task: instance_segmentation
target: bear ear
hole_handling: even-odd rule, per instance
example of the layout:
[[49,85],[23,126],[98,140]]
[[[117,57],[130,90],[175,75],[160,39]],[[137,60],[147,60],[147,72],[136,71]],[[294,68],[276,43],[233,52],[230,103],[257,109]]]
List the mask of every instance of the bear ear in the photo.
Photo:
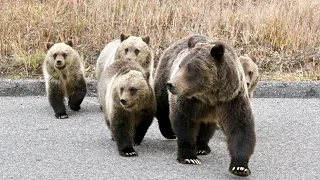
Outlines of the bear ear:
[[150,77],[150,72],[145,72],[145,78],[148,82]]
[[46,50],[48,50],[55,44],[52,42],[48,42],[46,45]]
[[220,59],[224,54],[225,49],[223,45],[221,44],[217,44],[213,46],[210,53],[212,57],[216,59]]
[[195,39],[192,37],[190,37],[188,41],[188,48],[190,49],[195,47],[196,43]]
[[253,56],[249,56],[250,59],[255,63],[257,63],[257,59]]
[[148,36],[144,36],[146,37],[142,37],[142,39],[148,46],[150,42],[150,37]]
[[121,42],[129,38],[130,35],[126,35],[122,33],[121,32],[120,38]]
[[73,43],[72,39],[68,39],[65,43],[66,44],[72,47],[73,47]]

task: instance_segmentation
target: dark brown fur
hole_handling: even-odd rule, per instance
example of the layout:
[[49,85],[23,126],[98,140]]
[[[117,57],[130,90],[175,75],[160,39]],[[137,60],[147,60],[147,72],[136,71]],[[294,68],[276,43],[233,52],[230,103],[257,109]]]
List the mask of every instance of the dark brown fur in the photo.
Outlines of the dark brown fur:
[[[170,46],[164,53],[160,59],[156,72],[155,79],[155,89],[158,107],[156,116],[159,122],[159,126],[162,134],[169,139],[177,137],[178,149],[178,156],[177,160],[181,163],[192,164],[201,164],[196,155],[206,155],[211,151],[208,145],[210,139],[214,133],[218,121],[224,127],[231,159],[229,170],[233,174],[241,176],[246,176],[250,174],[248,166],[248,161],[254,150],[255,143],[254,120],[248,95],[246,90],[244,73],[239,60],[233,48],[222,42],[214,42],[204,36],[198,35],[193,35],[182,39]],[[169,95],[167,89],[171,92]]]

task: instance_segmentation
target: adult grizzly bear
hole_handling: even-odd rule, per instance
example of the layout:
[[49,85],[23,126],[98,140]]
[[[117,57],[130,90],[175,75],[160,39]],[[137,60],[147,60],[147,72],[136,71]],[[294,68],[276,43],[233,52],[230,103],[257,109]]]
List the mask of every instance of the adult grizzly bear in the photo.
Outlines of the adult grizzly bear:
[[99,98],[106,122],[111,131],[112,137],[117,143],[119,154],[126,157],[132,156],[136,156],[137,154],[133,147],[134,144],[139,145],[143,139],[154,117],[156,109],[156,102],[153,89],[148,82],[151,73],[145,71],[137,62],[126,60],[119,60],[106,67],[102,73],[98,82],[98,92]]
[[56,118],[63,119],[68,117],[64,103],[64,96],[69,98],[68,104],[73,111],[78,111],[87,91],[86,88],[86,82],[84,76],[84,67],[83,62],[78,52],[72,48],[73,44],[72,40],[69,40],[65,43],[47,43],[47,47],[48,51],[45,58],[43,65],[43,71],[44,77],[46,84],[46,89],[48,98],[50,104],[54,110]]
[[239,59],[241,63],[244,70],[246,82],[247,84],[248,93],[250,98],[252,98],[254,90],[255,90],[259,80],[259,73],[258,66],[255,64],[254,59],[246,56],[240,56]]
[[[248,176],[250,173],[248,166],[249,159],[254,150],[255,142],[254,120],[248,95],[243,69],[234,50],[225,43],[217,41],[212,41],[207,37],[200,35],[193,35],[184,38],[178,41],[166,49],[160,60],[156,70],[155,81],[155,90],[158,108],[156,114],[161,132],[166,138],[175,138],[176,133],[178,148],[178,162],[186,164],[201,164],[196,155],[206,155],[211,151],[208,145],[209,140],[213,136],[217,122],[220,122],[224,128],[227,139],[227,143],[231,158],[231,162],[229,167],[229,171],[234,174],[240,176]],[[170,125],[171,120],[172,129]]]
[[123,59],[131,61],[135,61],[139,63],[145,70],[151,74],[149,82],[153,82],[153,77],[152,75],[154,63],[153,57],[153,53],[150,46],[150,40],[149,36],[141,37],[126,35],[121,32],[120,38],[112,41],[106,45],[100,54],[97,60],[96,73],[97,78],[99,79],[102,72],[104,68],[105,68],[114,62],[114,61]]

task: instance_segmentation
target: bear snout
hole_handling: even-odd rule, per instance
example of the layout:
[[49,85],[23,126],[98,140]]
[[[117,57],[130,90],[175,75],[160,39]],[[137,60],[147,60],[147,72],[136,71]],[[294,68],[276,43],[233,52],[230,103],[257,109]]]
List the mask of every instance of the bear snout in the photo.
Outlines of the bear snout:
[[168,83],[165,85],[167,85],[167,89],[173,94],[177,94],[175,86],[176,85],[170,82],[166,82]]
[[121,99],[120,101],[122,105],[127,105],[127,101],[125,99]]
[[61,60],[56,60],[55,63],[55,67],[60,70],[64,69],[66,66],[65,62],[64,62]]

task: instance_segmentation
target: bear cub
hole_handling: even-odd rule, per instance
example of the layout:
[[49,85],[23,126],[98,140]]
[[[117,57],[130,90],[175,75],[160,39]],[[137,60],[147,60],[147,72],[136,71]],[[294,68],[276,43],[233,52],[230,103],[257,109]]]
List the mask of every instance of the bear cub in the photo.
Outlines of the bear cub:
[[149,36],[142,37],[126,35],[121,32],[120,39],[116,39],[107,44],[101,52],[97,60],[96,73],[97,78],[99,79],[102,72],[104,68],[105,68],[115,61],[123,59],[123,60],[134,61],[138,62],[144,69],[145,71],[149,72],[151,76],[150,75],[149,84],[154,81],[152,75],[154,62],[153,57],[153,53],[150,46],[150,40]]
[[78,111],[87,91],[86,87],[86,83],[84,75],[84,67],[83,62],[78,52],[72,48],[73,44],[72,40],[69,40],[65,43],[55,43],[55,44],[51,42],[47,43],[47,53],[43,65],[43,71],[44,77],[46,84],[46,90],[49,102],[55,113],[55,117],[59,119],[64,119],[68,117],[64,103],[64,98],[68,96],[68,104],[70,108],[75,111]]
[[150,77],[150,73],[145,71],[137,62],[128,60],[119,60],[114,62],[103,70],[98,81],[98,91],[99,99],[104,115],[107,124],[111,132],[112,139],[116,141],[117,147],[120,155],[125,157],[136,156],[137,152],[134,150],[133,145],[139,145],[143,139],[154,117],[156,109],[156,102],[153,89],[148,82]]
[[258,67],[255,62],[255,59],[247,56],[240,56],[239,59],[241,63],[244,70],[245,76],[246,81],[248,90],[249,97],[252,98],[254,90],[255,90],[259,80],[259,72]]

